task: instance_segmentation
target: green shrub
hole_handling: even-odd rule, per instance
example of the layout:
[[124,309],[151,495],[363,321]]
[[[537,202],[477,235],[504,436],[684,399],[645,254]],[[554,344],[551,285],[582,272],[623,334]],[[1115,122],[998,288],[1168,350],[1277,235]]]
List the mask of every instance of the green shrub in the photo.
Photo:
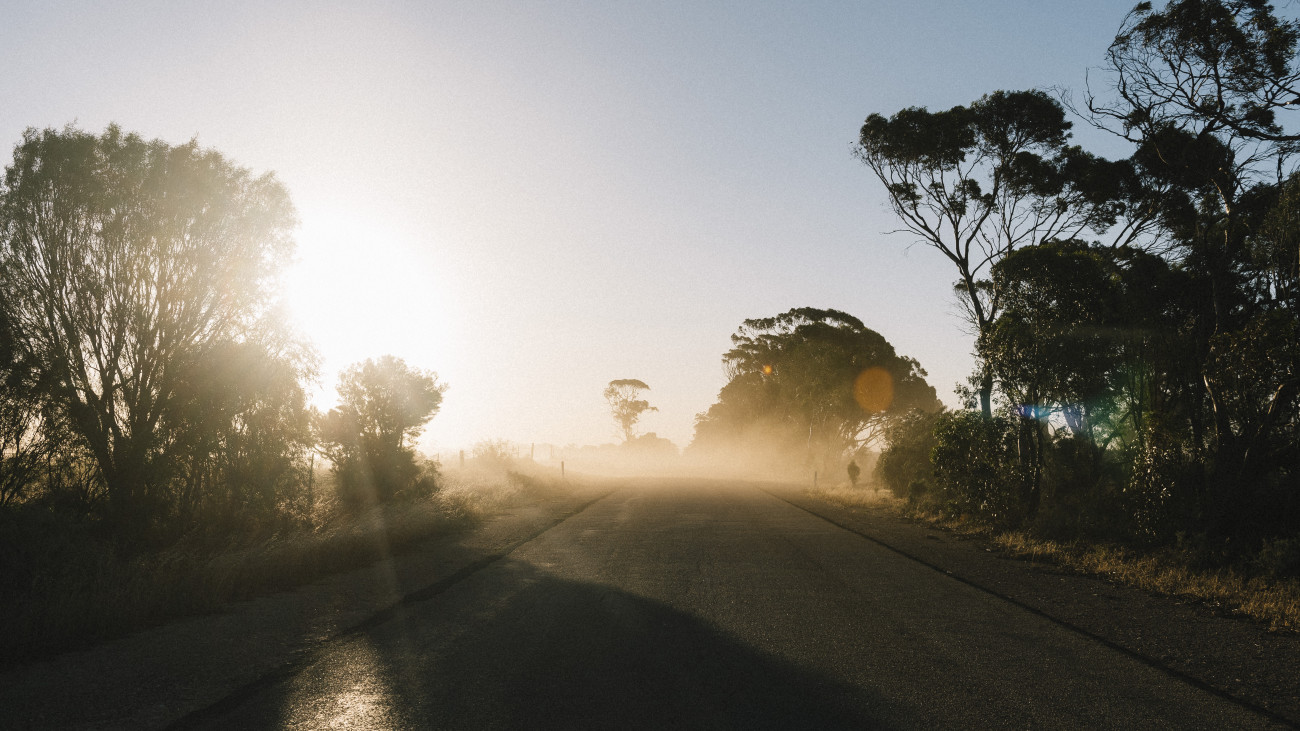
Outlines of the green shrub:
[[935,477],[929,456],[935,445],[934,428],[939,415],[913,409],[899,417],[885,430],[885,440],[888,446],[882,451],[875,468],[877,479],[896,495],[903,496],[914,502],[928,492]]
[[958,512],[978,516],[998,525],[1015,525],[1023,519],[1025,508],[1021,496],[1027,478],[1016,457],[1017,433],[1015,421],[1004,417],[985,417],[976,411],[956,411],[942,414],[937,418],[934,433],[935,445],[930,454],[940,498],[946,507]]

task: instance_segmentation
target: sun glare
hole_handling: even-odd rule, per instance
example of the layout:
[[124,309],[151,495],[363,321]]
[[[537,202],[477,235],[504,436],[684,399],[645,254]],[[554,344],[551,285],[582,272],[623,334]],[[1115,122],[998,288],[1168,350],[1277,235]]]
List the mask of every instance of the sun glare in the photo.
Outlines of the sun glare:
[[335,372],[354,362],[392,353],[420,367],[437,368],[446,357],[439,351],[447,346],[449,323],[453,321],[449,293],[417,246],[400,235],[368,222],[330,213],[304,214],[296,261],[286,276],[284,298],[295,328],[315,346],[322,357],[322,385],[332,386]]

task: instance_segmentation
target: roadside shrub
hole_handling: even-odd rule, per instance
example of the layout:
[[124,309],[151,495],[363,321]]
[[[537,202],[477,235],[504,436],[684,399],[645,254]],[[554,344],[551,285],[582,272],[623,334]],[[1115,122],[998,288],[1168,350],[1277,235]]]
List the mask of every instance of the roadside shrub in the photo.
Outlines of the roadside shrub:
[[473,465],[478,468],[491,471],[502,472],[513,469],[519,457],[519,447],[508,440],[484,440],[475,444],[472,449]]
[[997,525],[1015,525],[1023,519],[1024,510],[1020,497],[1026,477],[1016,458],[1017,434],[1015,421],[1001,416],[988,418],[976,411],[956,411],[942,414],[937,418],[934,433],[935,445],[930,455],[941,500],[947,508],[963,513],[979,516]]
[[1062,433],[1047,446],[1044,461],[1041,508],[1033,520],[1033,529],[1037,535],[1058,540],[1071,540],[1087,537],[1121,539],[1130,535],[1133,523],[1126,510],[1120,488],[1122,468],[1117,455],[1107,453],[1085,438]]
[[913,409],[895,419],[885,431],[886,448],[881,452],[875,468],[876,479],[894,494],[915,502],[931,491],[930,487],[934,480],[934,473],[930,458],[935,445],[934,429],[940,413],[928,413]]
[[1157,422],[1150,425],[1134,459],[1131,475],[1123,491],[1128,511],[1132,515],[1138,535],[1148,541],[1161,543],[1170,542],[1190,527],[1199,525],[1204,493],[1204,472],[1193,450],[1181,436]]
[[1280,579],[1296,577],[1300,577],[1300,534],[1294,537],[1265,542],[1255,561],[1255,568],[1263,575],[1272,579]]

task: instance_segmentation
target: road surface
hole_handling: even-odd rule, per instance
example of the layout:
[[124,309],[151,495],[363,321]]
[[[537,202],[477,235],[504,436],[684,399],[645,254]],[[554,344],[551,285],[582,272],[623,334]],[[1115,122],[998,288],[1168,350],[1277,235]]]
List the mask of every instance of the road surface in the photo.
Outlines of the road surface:
[[840,528],[754,485],[675,482],[625,486],[470,575],[320,648],[287,671],[250,685],[182,721],[179,726],[205,728],[1130,728],[1267,728],[1276,722],[1065,627]]

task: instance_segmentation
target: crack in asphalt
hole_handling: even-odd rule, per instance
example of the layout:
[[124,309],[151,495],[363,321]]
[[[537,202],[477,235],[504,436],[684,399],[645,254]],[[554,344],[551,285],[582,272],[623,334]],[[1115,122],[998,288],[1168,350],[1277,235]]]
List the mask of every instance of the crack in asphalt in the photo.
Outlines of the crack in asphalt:
[[465,579],[499,561],[515,551],[617,491],[609,489],[498,551],[471,562],[447,576],[419,589],[409,592],[396,601],[354,624],[340,630],[301,652],[299,656],[238,687],[213,703],[188,713],[166,726],[171,731],[191,729],[231,711],[269,686],[292,677],[309,666],[330,646],[376,627],[395,618],[402,607],[433,599]]
[[1205,681],[1169,666],[1156,659],[1127,647],[1029,604],[985,586],[836,520],[790,500],[763,487],[757,488],[775,498],[806,513],[862,538],[900,556],[920,564],[949,578],[1022,609],[1064,628],[1121,653],[1198,689],[1211,694],[1291,728],[1300,729],[1300,723],[1253,702],[1235,695]]

